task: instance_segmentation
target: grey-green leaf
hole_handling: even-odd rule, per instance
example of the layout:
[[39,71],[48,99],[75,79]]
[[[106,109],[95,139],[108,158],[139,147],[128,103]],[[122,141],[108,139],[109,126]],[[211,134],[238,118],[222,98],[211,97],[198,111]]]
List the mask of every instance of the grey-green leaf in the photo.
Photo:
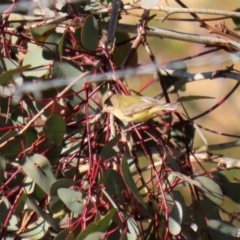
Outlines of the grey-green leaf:
[[170,213],[168,225],[169,226],[169,230],[172,235],[178,235],[181,231],[181,226],[183,214],[183,212],[181,204],[179,202],[175,201],[175,204],[172,209]]
[[69,210],[77,214],[81,214],[83,210],[84,206],[82,198],[82,193],[78,191],[72,190],[74,189],[61,188],[57,190],[58,196],[67,207]]
[[220,187],[216,182],[209,178],[204,176],[197,176],[199,177],[195,177],[195,180],[201,184],[201,187],[200,187],[202,194],[213,202],[218,205],[222,205],[223,201],[224,201],[223,196],[223,194]]
[[124,180],[125,181],[127,185],[133,193],[137,200],[146,208],[147,208],[145,202],[144,202],[142,197],[139,192],[137,187],[132,177],[131,173],[129,169],[128,161],[130,157],[129,158],[128,154],[125,154],[122,160],[122,169]]
[[98,24],[96,19],[93,15],[89,15],[85,20],[84,23],[81,33],[81,41],[84,48],[88,51],[94,51],[97,49],[99,41],[99,35]]
[[19,236],[23,238],[27,238],[32,240],[36,240],[41,239],[45,236],[48,230],[49,226],[49,224],[41,218],[39,218],[37,222],[34,223],[29,226],[28,226],[27,230],[19,234]]
[[4,86],[5,85],[11,82],[12,80],[13,82],[14,77],[18,76],[19,75],[25,71],[32,66],[29,63],[28,65],[17,67],[16,67],[12,69],[10,69],[4,72],[0,75],[0,85]]
[[235,236],[238,230],[238,228],[237,228],[230,223],[225,221],[219,220],[211,219],[207,221],[207,223],[208,227],[209,227],[222,233],[230,236]]
[[52,62],[53,61],[46,60],[43,58],[42,53],[43,49],[41,48],[36,48],[38,49],[33,49],[28,52],[25,57],[22,64],[28,66],[29,64],[30,66],[35,69],[31,69],[31,71],[27,71],[23,72],[23,75],[26,77],[31,77],[40,78],[48,74],[49,73],[50,65]]
[[112,221],[114,214],[115,216],[116,210],[114,208],[110,210],[107,215],[106,215],[99,221],[95,223],[91,223],[83,232],[79,234],[76,240],[84,240],[91,234],[96,232],[100,232],[104,233],[108,228]]
[[57,194],[58,189],[63,188],[68,188],[72,186],[73,186],[74,182],[72,179],[63,178],[58,180],[52,184],[50,191],[51,198],[50,199],[50,208],[51,212],[55,213],[60,212],[63,208],[64,204],[63,203],[58,196],[58,192]]
[[64,120],[63,119],[60,115],[52,114],[47,120],[44,126],[43,131],[44,133],[47,138],[58,146],[61,145],[66,129],[66,125]]
[[[38,154],[34,154],[33,156],[27,157],[22,161],[20,163],[22,166],[24,173],[32,179],[45,193],[49,194],[50,192],[50,188],[53,182],[55,182],[55,178],[52,172],[50,163],[49,163],[48,159],[43,156]],[[39,166],[38,168],[34,163],[38,164]]]

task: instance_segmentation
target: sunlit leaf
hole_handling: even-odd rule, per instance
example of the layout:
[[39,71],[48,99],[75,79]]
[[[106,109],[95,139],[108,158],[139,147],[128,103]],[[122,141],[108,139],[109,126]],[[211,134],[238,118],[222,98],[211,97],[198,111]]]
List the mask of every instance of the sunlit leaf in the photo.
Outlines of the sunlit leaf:
[[203,195],[212,201],[216,204],[218,205],[222,205],[224,199],[223,198],[223,194],[220,187],[216,182],[209,178],[204,176],[197,176],[199,177],[195,177],[194,179],[201,184],[201,188],[200,188]]
[[169,219],[169,223],[168,224],[170,233],[174,235],[178,235],[181,231],[181,226],[183,214],[183,212],[181,204],[179,202],[175,201],[175,204],[172,209],[170,213]]
[[23,66],[8,70],[4,72],[0,75],[0,85],[4,86],[5,85],[13,81],[14,77],[15,77],[21,74],[25,71],[31,67],[31,65],[29,64],[24,66]]
[[56,27],[56,24],[46,24],[48,25],[44,25],[37,27],[29,29],[31,30],[31,33],[34,39],[36,39],[38,41],[45,42],[48,36],[55,31]]
[[[29,157],[25,157],[20,163],[22,166],[24,173],[32,179],[42,190],[48,194],[50,193],[50,188],[53,182],[55,182],[55,178],[52,172],[51,166],[49,162],[45,157],[38,154],[34,154],[34,155]],[[36,166],[35,163],[39,165],[39,167]]]
[[31,77],[40,78],[48,74],[49,73],[50,65],[53,62],[43,58],[42,53],[43,52],[42,48],[36,48],[38,49],[33,49],[28,52],[25,57],[23,61],[23,65],[32,65],[30,66],[35,69],[31,69],[31,71],[27,71],[23,72],[23,75],[26,77]]
[[139,232],[137,223],[136,222],[133,218],[129,217],[127,219],[127,228],[128,226],[127,238],[128,240],[132,240],[137,239],[138,235],[139,237]]
[[28,226],[27,230],[26,230],[18,235],[23,238],[27,238],[33,240],[42,239],[48,231],[49,225],[46,221],[41,218],[39,218],[36,222]]
[[230,223],[225,221],[219,220],[211,219],[207,221],[207,225],[211,228],[218,231],[219,232],[223,234],[225,234],[231,236],[235,236],[238,230],[238,228],[237,228]]
[[75,213],[80,214],[82,213],[84,206],[82,197],[82,193],[78,191],[72,190],[74,189],[61,188],[57,190],[58,196],[67,207],[70,210]]
[[74,182],[72,179],[68,179],[64,178],[58,180],[52,184],[50,191],[51,198],[50,199],[50,208],[51,212],[55,213],[60,212],[63,208],[64,204],[60,199],[58,196],[57,190],[61,188],[68,188],[72,186],[73,186]]

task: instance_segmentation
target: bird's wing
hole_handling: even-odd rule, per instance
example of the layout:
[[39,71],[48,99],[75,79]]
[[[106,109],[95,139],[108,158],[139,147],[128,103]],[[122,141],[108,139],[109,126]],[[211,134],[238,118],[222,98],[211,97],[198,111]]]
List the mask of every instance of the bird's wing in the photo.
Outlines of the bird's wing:
[[125,116],[130,116],[136,113],[139,113],[145,111],[145,110],[150,108],[157,105],[156,104],[156,103],[151,102],[147,102],[141,101],[143,102],[135,103],[134,103],[123,109],[122,111]]

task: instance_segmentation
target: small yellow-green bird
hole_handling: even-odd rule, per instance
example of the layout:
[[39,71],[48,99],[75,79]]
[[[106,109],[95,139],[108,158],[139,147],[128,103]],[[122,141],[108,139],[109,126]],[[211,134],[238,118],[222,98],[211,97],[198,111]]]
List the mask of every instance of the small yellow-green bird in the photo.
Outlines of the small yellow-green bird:
[[166,103],[160,100],[149,97],[133,96],[123,95],[119,94],[115,94],[111,91],[107,91],[103,96],[102,100],[103,112],[111,113],[121,120],[123,121],[136,123],[148,121],[149,119],[153,118],[158,115],[161,111],[165,110],[174,111],[179,107],[179,103]]

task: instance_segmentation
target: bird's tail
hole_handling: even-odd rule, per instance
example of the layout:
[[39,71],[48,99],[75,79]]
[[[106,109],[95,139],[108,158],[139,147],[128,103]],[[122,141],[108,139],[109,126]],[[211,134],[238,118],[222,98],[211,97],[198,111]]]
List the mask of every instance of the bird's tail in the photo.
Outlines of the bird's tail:
[[178,109],[180,107],[180,103],[176,102],[177,103],[167,103],[163,106],[163,110],[167,110],[174,111]]

